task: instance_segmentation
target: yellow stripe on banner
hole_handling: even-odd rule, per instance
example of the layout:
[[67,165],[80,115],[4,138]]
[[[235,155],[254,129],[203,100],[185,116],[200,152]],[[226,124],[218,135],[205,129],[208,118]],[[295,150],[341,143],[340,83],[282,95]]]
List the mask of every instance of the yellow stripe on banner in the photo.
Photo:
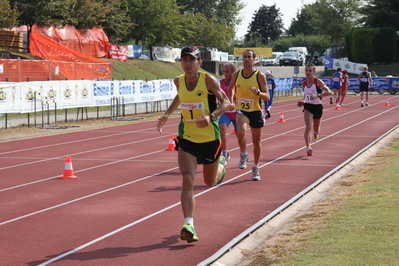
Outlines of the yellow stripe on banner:
[[244,48],[238,47],[234,47],[234,56],[237,57],[241,57],[243,56],[243,52],[247,49],[251,49],[255,51],[256,57],[260,58],[265,57],[272,57],[272,48],[258,47],[242,47]]

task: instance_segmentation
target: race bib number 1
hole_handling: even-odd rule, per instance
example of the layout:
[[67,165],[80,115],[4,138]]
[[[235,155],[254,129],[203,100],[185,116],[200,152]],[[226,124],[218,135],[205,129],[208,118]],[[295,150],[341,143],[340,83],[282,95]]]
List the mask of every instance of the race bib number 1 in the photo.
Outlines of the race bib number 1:
[[204,105],[204,103],[200,102],[198,103],[181,103],[181,107],[183,118],[187,121],[196,121],[198,117],[205,116]]
[[238,101],[238,109],[245,111],[253,111],[254,109],[254,99],[239,98]]

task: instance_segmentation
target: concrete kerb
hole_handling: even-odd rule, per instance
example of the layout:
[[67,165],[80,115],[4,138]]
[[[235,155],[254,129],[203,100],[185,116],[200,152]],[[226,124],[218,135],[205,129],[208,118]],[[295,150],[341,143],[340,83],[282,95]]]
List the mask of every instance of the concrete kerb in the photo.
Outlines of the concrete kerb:
[[272,241],[273,238],[285,230],[289,227],[289,223],[293,221],[298,217],[304,214],[317,202],[327,197],[330,193],[332,187],[339,182],[341,178],[346,176],[351,173],[360,168],[383,147],[387,146],[392,140],[399,137],[399,126],[383,138],[366,150],[360,155],[346,165],[341,169],[293,204],[278,215],[270,220],[249,236],[233,247],[228,252],[209,265],[216,266],[244,266],[249,264],[252,260],[248,260],[245,254],[248,251],[255,251],[260,245],[264,244],[268,241]]

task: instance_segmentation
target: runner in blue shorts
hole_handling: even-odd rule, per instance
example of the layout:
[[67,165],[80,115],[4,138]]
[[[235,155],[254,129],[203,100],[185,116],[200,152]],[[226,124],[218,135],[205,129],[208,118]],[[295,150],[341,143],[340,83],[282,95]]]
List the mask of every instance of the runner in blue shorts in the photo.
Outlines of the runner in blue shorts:
[[337,71],[331,76],[332,84],[331,89],[333,90],[334,96],[330,98],[330,104],[337,103],[339,104],[341,99],[342,89],[342,77],[341,68],[337,68]]

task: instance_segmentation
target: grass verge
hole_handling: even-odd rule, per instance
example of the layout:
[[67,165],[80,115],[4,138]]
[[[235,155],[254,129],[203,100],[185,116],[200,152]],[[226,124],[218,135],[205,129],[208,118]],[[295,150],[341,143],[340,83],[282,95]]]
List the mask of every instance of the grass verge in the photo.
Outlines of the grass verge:
[[250,265],[366,265],[399,265],[399,214],[398,210],[399,200],[399,167],[397,163],[399,159],[399,139],[395,139],[389,146],[383,148],[362,167],[355,172],[343,178],[335,187],[328,198],[315,204],[308,212],[291,223],[289,228],[277,236],[273,241],[266,244],[258,250],[252,252]]

